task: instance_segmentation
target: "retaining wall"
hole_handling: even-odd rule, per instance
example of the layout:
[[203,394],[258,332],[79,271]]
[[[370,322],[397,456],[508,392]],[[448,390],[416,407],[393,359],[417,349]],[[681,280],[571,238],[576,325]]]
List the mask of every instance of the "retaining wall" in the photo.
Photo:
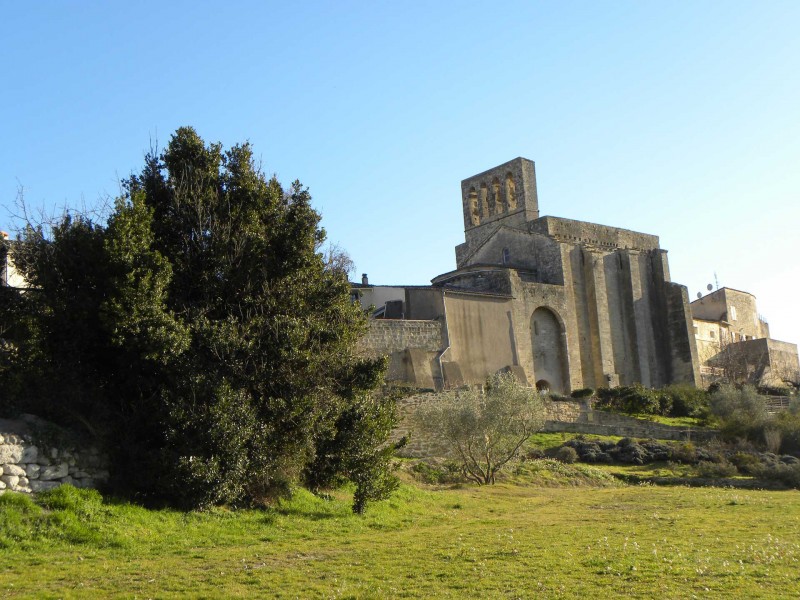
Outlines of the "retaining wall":
[[[564,432],[681,441],[707,442],[716,437],[717,432],[712,430],[670,426],[607,412],[594,410],[588,401],[559,401],[550,403],[543,432]],[[435,401],[436,393],[421,393],[398,400],[398,425],[392,433],[391,441],[395,442],[408,435],[408,443],[398,452],[399,456],[418,458],[443,457],[448,455],[449,445],[443,437],[422,431],[414,421],[415,412],[422,403]]]
[[95,448],[78,449],[70,443],[49,443],[45,441],[42,432],[55,427],[29,414],[18,420],[8,420],[0,419],[0,495],[7,490],[26,493],[48,490],[66,483],[79,487],[96,487],[108,480],[107,462]]

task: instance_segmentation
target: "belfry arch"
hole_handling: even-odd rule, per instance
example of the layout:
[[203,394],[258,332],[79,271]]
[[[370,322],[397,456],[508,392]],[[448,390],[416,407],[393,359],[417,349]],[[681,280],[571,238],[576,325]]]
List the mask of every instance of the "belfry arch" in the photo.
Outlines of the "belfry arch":
[[567,392],[567,381],[568,367],[564,328],[559,318],[550,308],[540,307],[533,312],[531,319],[531,335],[533,355],[534,380],[537,384],[537,388],[546,389],[559,393]]

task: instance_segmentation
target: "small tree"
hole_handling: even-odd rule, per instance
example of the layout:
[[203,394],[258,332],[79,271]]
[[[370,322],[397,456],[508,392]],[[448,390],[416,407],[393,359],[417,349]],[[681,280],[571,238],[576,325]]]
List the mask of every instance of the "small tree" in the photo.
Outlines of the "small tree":
[[534,390],[520,385],[510,373],[496,374],[489,379],[484,389],[473,389],[437,395],[436,399],[421,407],[416,418],[420,428],[431,434],[443,436],[451,446],[453,452],[461,462],[464,472],[468,478],[479,484],[493,484],[497,473],[514,457],[531,434],[541,429],[545,420],[546,398]]

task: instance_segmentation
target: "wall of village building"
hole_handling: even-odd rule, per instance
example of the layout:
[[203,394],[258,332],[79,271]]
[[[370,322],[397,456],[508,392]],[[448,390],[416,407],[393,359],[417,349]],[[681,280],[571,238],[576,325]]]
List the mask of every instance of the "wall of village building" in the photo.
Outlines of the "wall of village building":
[[5,241],[5,245],[0,247],[0,285],[19,288],[26,287],[25,280],[15,267],[12,257],[10,256],[8,244],[13,243],[8,241],[8,234],[5,232],[0,232],[0,237]]
[[698,320],[718,322],[722,325],[721,333],[728,341],[735,342],[770,337],[768,324],[760,316],[757,309],[755,296],[749,293],[729,288],[723,287],[692,302],[691,307],[693,317]]
[[769,325],[758,313],[755,296],[747,292],[723,287],[691,303],[695,341],[701,363],[702,384],[706,386],[718,380],[729,379],[776,387],[800,381],[800,370],[796,345],[769,338]]

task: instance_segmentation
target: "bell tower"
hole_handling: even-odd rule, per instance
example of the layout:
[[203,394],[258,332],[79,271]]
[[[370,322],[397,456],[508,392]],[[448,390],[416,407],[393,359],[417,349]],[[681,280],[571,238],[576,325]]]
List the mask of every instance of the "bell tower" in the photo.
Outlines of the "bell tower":
[[490,224],[501,224],[524,230],[527,222],[537,219],[539,215],[535,170],[535,162],[519,157],[508,162],[463,180],[461,185],[465,232],[468,243],[473,229],[477,235],[479,230]]

